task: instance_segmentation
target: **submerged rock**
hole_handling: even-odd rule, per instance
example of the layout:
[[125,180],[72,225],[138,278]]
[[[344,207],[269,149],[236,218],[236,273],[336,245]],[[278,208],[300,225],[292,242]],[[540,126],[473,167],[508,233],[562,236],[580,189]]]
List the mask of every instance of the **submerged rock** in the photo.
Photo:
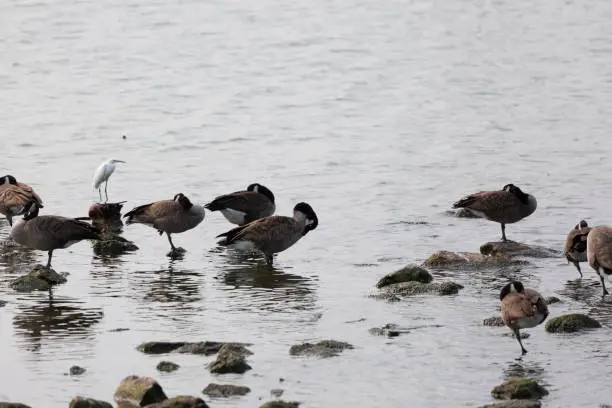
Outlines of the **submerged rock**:
[[480,254],[487,256],[494,256],[496,257],[501,256],[510,258],[519,257],[517,256],[540,258],[558,258],[562,253],[554,249],[533,245],[529,245],[512,241],[496,241],[494,242],[488,242],[480,246]]
[[29,406],[24,404],[11,402],[0,402],[0,408],[32,408]]
[[102,254],[111,255],[118,255],[127,252],[131,251],[135,251],[139,249],[139,247],[129,240],[115,233],[104,233],[102,239],[93,242],[93,248],[94,252],[98,255]]
[[211,373],[219,374],[236,373],[241,375],[252,368],[246,361],[246,356],[253,353],[241,345],[235,345],[227,344],[222,346],[218,353],[216,360],[209,364],[209,369]]
[[369,333],[373,335],[389,337],[395,337],[399,336],[403,332],[408,332],[408,330],[404,330],[400,329],[398,325],[390,323],[379,328],[379,327],[369,329]]
[[486,256],[480,253],[462,252],[454,252],[442,250],[434,253],[422,263],[421,267],[436,269],[445,269],[468,268],[476,269],[481,268],[488,268],[521,265],[529,264],[525,261],[512,259],[505,256]]
[[167,398],[162,388],[156,380],[152,377],[131,375],[123,379],[115,392],[114,397],[115,402],[119,405],[123,405],[144,406],[165,401]]
[[545,326],[546,331],[550,333],[572,333],[587,329],[601,328],[601,324],[596,320],[584,314],[567,314],[565,315],[557,316],[548,320]]
[[169,361],[161,361],[156,367],[158,371],[165,372],[173,372],[179,369],[181,367],[177,364]]
[[110,403],[103,401],[85,397],[77,396],[72,399],[69,405],[69,408],[114,408]]
[[539,399],[549,394],[547,390],[538,384],[536,380],[527,378],[511,378],[500,385],[493,388],[491,392],[492,396],[497,399]]
[[200,342],[177,342],[155,341],[142,343],[136,349],[146,354],[167,354],[175,351],[181,353],[203,355],[210,355],[218,353],[224,345],[240,346],[244,347],[253,345],[249,343],[239,343],[231,342],[227,343],[223,342],[208,341]]
[[85,373],[86,371],[86,369],[79,366],[73,365],[75,366],[71,366],[69,370],[70,375],[75,376],[81,375]]
[[187,396],[178,396],[166,400],[162,402],[146,405],[146,408],[209,408],[209,406],[201,399],[197,397]]
[[54,270],[41,265],[36,265],[28,274],[18,277],[10,283],[10,287],[19,292],[29,292],[37,290],[44,291],[48,291],[53,286],[64,283],[67,281],[65,277],[59,274]]
[[449,281],[438,283],[424,283],[413,281],[408,282],[404,282],[386,286],[382,288],[383,291],[391,295],[398,296],[409,296],[425,294],[446,295],[453,295],[458,293],[460,289],[464,289],[462,285]]
[[298,408],[300,404],[299,402],[287,402],[279,400],[275,401],[270,401],[263,404],[258,407],[260,408]]
[[239,386],[227,384],[220,384],[210,383],[202,392],[202,393],[211,397],[222,397],[224,398],[232,396],[243,396],[247,394],[251,391],[249,387],[243,386]]
[[354,349],[354,346],[348,343],[332,340],[324,340],[317,343],[305,343],[291,346],[289,352],[290,355],[295,356],[313,356],[323,358],[327,358],[339,355],[339,354],[346,349]]
[[7,301],[0,300],[0,308],[5,306],[7,303]]
[[552,296],[550,296],[545,299],[546,304],[548,305],[556,303],[560,303],[561,301],[558,297]]
[[412,264],[388,274],[380,279],[376,285],[377,288],[381,288],[385,286],[402,282],[412,281],[416,281],[424,283],[430,283],[434,277],[424,268],[417,265]]
[[537,400],[523,400],[520,399],[516,400],[511,400],[490,404],[484,405],[479,408],[541,408],[541,403]]
[[270,392],[271,396],[276,397],[274,398],[279,398],[284,394],[284,390],[279,388],[274,388],[276,389],[271,389]]
[[505,325],[501,317],[497,316],[494,316],[483,320],[483,325],[486,326],[500,327]]

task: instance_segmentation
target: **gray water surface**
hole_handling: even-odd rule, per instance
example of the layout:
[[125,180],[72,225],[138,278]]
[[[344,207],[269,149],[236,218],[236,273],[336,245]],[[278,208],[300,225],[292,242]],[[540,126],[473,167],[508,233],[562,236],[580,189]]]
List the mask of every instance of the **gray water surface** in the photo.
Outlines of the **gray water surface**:
[[[173,239],[188,251],[183,260],[169,260],[167,240],[143,225],[128,226],[124,232],[141,250],[114,258],[95,256],[88,241],[55,253],[54,268],[70,274],[67,283],[56,288],[52,305],[46,293],[17,294],[7,284],[34,263],[46,261],[46,253],[24,250],[18,257],[0,256],[0,298],[9,302],[0,311],[0,398],[46,408],[65,407],[77,393],[109,400],[120,380],[130,374],[155,376],[169,395],[197,395],[210,382],[248,385],[253,392],[238,399],[208,401],[213,408],[258,406],[274,387],[286,390],[283,399],[301,401],[304,407],[474,407],[491,402],[490,389],[511,375],[527,375],[538,379],[551,391],[543,406],[581,408],[612,402],[609,386],[612,304],[601,300],[594,272],[584,265],[584,280],[562,258],[541,260],[510,275],[458,272],[445,276],[466,286],[457,297],[425,296],[391,304],[368,298],[379,276],[412,262],[420,262],[436,250],[476,251],[481,243],[500,238],[499,225],[481,220],[457,219],[444,213],[458,197],[483,189],[498,189],[511,181],[537,197],[538,209],[530,218],[506,228],[509,239],[561,249],[567,231],[583,217],[593,225],[610,222],[610,129],[612,122],[612,7],[607,0],[580,2],[553,0],[531,1],[256,1],[4,1],[0,1],[0,140],[3,171],[33,186],[45,202],[44,214],[82,216],[98,197],[90,182],[97,165],[108,157],[125,160],[109,181],[110,201],[128,200],[125,209],[183,192],[199,204],[257,181],[271,188],[277,198],[277,214],[289,215],[296,202],[310,202],[320,218],[319,228],[276,258],[274,270],[218,249],[213,238],[231,227],[218,213],[208,213],[202,225]],[[550,335],[542,326],[529,330],[528,355],[519,363],[517,341],[501,335],[509,330],[482,327],[482,319],[497,314],[499,288],[511,277],[564,301],[551,307],[551,316],[569,312],[589,313],[603,321],[604,329],[580,335]],[[185,355],[145,356],[134,349],[140,342],[151,340],[252,342],[251,370],[244,375],[211,376],[205,366],[212,358]],[[291,344],[329,338],[350,342],[355,349],[325,360],[289,357]],[[389,323],[416,328],[394,340],[371,336],[367,329]],[[174,374],[159,374],[154,367],[164,358],[182,365]],[[73,363],[88,369],[81,378],[64,375]],[[10,227],[1,224],[0,239],[6,239]]]

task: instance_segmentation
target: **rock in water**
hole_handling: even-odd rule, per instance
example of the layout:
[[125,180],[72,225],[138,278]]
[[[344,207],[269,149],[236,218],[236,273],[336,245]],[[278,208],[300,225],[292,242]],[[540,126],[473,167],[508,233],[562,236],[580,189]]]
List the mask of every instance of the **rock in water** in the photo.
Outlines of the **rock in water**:
[[488,242],[480,246],[480,254],[487,256],[493,256],[497,257],[501,256],[511,258],[522,256],[524,257],[543,258],[556,258],[562,255],[560,252],[552,249],[539,246],[529,245],[524,244],[512,241],[498,241],[494,242]]
[[86,371],[86,369],[76,365],[71,367],[70,367],[69,371],[70,375],[76,376],[84,374]]
[[522,265],[526,265],[530,263],[522,260],[512,259],[506,256],[486,256],[480,253],[460,252],[452,252],[442,250],[434,253],[421,264],[422,267],[436,269],[471,269],[494,268]]
[[140,248],[132,242],[117,234],[113,233],[104,233],[101,240],[93,241],[93,249],[96,255],[108,255],[113,256],[122,254],[126,252],[135,251]]
[[155,379],[151,377],[131,375],[123,379],[115,392],[114,397],[115,402],[119,405],[133,405],[137,407],[162,402],[168,398],[159,384]]
[[483,320],[483,325],[486,326],[501,327],[505,325],[501,317],[497,316],[494,316]]
[[224,397],[224,398],[232,396],[243,396],[247,394],[251,391],[249,387],[243,386],[238,386],[227,384],[218,384],[210,383],[202,392],[202,393],[211,397]]
[[258,408],[299,408],[300,403],[298,402],[287,402],[279,400],[277,401],[273,401],[267,402],[259,406],[261,407]]
[[556,303],[560,303],[561,301],[558,297],[554,296],[550,296],[545,299],[547,305],[548,305]]
[[177,370],[181,367],[177,364],[169,361],[161,361],[156,367],[158,371],[165,372],[172,372]]
[[48,291],[53,286],[64,283],[67,281],[65,277],[59,274],[54,270],[41,265],[36,265],[31,272],[16,279],[10,283],[11,288],[19,292],[29,292],[37,290],[42,291]]
[[584,314],[567,314],[565,315],[557,316],[548,320],[545,326],[545,330],[550,333],[572,333],[587,329],[601,328],[601,324],[596,320]]
[[487,404],[479,408],[541,408],[541,404],[540,401],[534,400],[510,400],[506,401],[492,404]]
[[305,343],[291,346],[289,353],[293,356],[311,356],[323,358],[327,358],[339,355],[343,351],[346,349],[354,349],[354,346],[348,343],[332,340],[324,340],[317,343]]
[[[231,342],[229,343],[213,341],[195,342],[177,342],[153,341],[140,344],[137,348],[140,352],[147,354],[164,354],[176,351],[178,353],[202,355],[211,355],[219,352],[224,345],[247,347],[253,345],[249,343],[239,343]],[[243,349],[250,354],[253,354],[245,348]]]
[[11,402],[0,402],[0,408],[32,408],[29,406],[24,404]]
[[440,283],[424,283],[413,281],[405,282],[389,285],[382,288],[383,293],[385,293],[391,296],[409,296],[425,294],[446,295],[453,295],[458,293],[463,287],[462,285],[448,281]]
[[72,399],[70,403],[69,408],[114,408],[111,404],[107,402],[81,396],[77,396]]
[[372,328],[368,330],[370,334],[378,336],[383,336],[391,338],[391,337],[395,337],[399,336],[403,332],[408,332],[408,330],[404,330],[400,329],[398,325],[390,323],[382,327],[378,327]]
[[491,392],[492,396],[497,399],[539,399],[549,394],[548,391],[539,385],[536,380],[525,378],[510,378],[509,380],[493,388]]
[[216,360],[209,364],[209,369],[211,373],[220,374],[235,373],[242,374],[252,368],[246,361],[246,356],[251,352],[242,346],[239,346],[226,344],[220,349]]
[[196,397],[188,396],[179,396],[154,404],[148,405],[144,408],[210,408],[202,399]]
[[431,274],[424,268],[416,265],[411,264],[405,267],[394,272],[388,274],[380,279],[376,286],[377,288],[381,288],[385,286],[397,283],[411,281],[416,281],[424,283],[430,283],[433,278]]

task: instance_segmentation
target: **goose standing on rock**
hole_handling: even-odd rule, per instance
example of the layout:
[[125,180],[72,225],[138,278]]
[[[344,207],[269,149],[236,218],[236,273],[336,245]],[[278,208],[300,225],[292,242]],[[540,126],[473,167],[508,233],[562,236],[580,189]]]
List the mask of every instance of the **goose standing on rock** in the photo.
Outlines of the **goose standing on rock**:
[[108,180],[113,173],[116,167],[116,163],[125,163],[125,161],[113,159],[108,159],[108,160],[100,164],[95,173],[93,179],[93,188],[98,190],[100,197],[100,201],[102,201],[101,185],[104,181],[105,185],[104,190],[105,191],[106,201],[108,201],[108,195],[107,190]]
[[220,245],[232,247],[243,251],[258,250],[265,255],[266,263],[271,266],[273,262],[273,255],[289,248],[309,232],[317,228],[318,224],[318,217],[310,205],[301,201],[293,208],[293,217],[281,216],[268,216],[233,229],[217,236],[226,238],[218,242]]
[[590,229],[587,238],[587,259],[589,264],[599,276],[603,289],[602,297],[609,293],[606,288],[604,280],[606,277],[608,281],[612,281],[612,228],[607,226],[597,226]]
[[564,254],[569,264],[569,262],[573,263],[582,278],[583,275],[579,263],[582,262],[587,262],[587,238],[591,229],[585,220],[581,220],[568,234],[564,248]]
[[31,200],[35,201],[38,207],[39,208],[43,208],[42,201],[36,192],[28,185],[17,181],[15,177],[11,175],[6,175],[0,179],[0,213],[5,215],[10,226],[12,226],[12,217],[24,214],[26,211],[25,205]]
[[518,187],[513,184],[506,184],[502,190],[492,191],[484,191],[469,195],[454,203],[452,208],[464,208],[477,215],[488,220],[501,223],[502,237],[502,241],[506,242],[505,225],[517,222],[530,215],[537,209],[537,201],[533,195],[525,193]]
[[541,324],[548,316],[549,312],[544,298],[535,290],[524,288],[523,284],[518,281],[514,281],[505,285],[500,292],[501,310],[501,317],[504,324],[512,330],[521,348],[522,355],[526,354],[527,352],[522,343],[520,335],[520,329],[531,328]]
[[171,256],[176,255],[185,251],[183,248],[175,247],[172,241],[171,234],[181,233],[194,228],[204,220],[205,216],[205,211],[203,206],[192,204],[190,200],[182,193],[177,193],[172,200],[163,200],[139,206],[131,210],[124,215],[127,225],[135,223],[143,224],[156,229],[160,235],[166,232],[171,248],[171,252],[167,255]]
[[229,222],[240,226],[261,218],[273,215],[275,211],[275,198],[273,194],[269,189],[259,183],[254,183],[249,185],[245,191],[239,191],[219,196],[209,203],[204,206],[211,212],[220,211]]
[[71,218],[52,215],[48,215],[38,216],[39,206],[35,200],[30,200],[25,205],[26,211],[24,217],[13,226],[10,233],[10,237],[16,242],[29,248],[44,251],[48,251],[48,261],[46,267],[50,269],[53,251],[57,249],[63,249],[83,240],[100,240],[101,238],[99,230],[88,223]]

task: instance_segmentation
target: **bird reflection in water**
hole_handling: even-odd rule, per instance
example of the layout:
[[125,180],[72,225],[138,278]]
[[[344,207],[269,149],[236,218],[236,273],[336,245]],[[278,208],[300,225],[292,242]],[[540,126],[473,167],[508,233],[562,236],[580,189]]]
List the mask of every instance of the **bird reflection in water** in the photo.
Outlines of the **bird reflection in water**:
[[[130,279],[137,291],[142,292],[142,299],[146,302],[164,303],[170,308],[183,310],[195,307],[196,306],[188,306],[203,299],[200,291],[201,279],[201,274],[192,270],[187,269],[177,268],[175,264],[177,260],[171,260],[167,268],[163,268],[155,271],[137,271],[130,274]],[[136,278],[137,282],[133,282]]]

